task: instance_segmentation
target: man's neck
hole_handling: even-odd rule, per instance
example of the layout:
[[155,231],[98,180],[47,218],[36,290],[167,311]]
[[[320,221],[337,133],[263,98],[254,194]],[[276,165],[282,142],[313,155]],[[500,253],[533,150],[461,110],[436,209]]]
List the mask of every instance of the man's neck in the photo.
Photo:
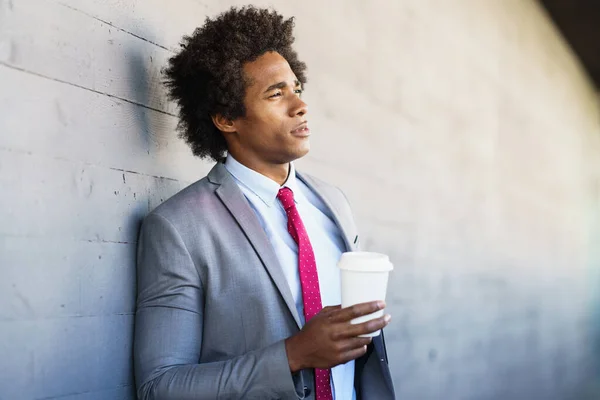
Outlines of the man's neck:
[[255,160],[241,156],[230,154],[235,160],[246,167],[259,173],[276,182],[281,186],[287,181],[290,170],[290,163],[278,164],[265,163],[259,160]]

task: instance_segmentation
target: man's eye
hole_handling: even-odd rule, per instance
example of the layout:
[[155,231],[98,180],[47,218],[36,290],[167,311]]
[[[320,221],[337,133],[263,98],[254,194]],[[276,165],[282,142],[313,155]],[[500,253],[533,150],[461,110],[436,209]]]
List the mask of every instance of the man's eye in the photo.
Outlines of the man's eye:
[[297,89],[296,88],[295,93],[301,95],[303,93],[303,89]]
[[282,93],[281,92],[277,92],[272,95],[268,97],[271,98],[282,96],[281,95]]

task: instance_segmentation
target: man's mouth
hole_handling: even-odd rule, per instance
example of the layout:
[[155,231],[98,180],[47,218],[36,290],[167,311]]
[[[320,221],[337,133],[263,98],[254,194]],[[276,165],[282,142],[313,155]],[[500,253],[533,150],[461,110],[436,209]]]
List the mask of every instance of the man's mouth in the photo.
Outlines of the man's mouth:
[[295,136],[305,137],[310,135],[310,130],[308,126],[307,122],[304,122],[291,131],[291,134]]

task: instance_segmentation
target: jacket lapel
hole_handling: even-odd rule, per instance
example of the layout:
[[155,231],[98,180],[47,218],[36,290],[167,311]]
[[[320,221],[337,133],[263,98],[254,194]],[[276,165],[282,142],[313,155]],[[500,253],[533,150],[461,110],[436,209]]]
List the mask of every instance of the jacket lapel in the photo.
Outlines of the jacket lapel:
[[356,251],[356,229],[351,221],[344,217],[338,208],[332,203],[330,194],[326,192],[329,189],[318,183],[318,181],[307,175],[296,172],[298,178],[304,182],[323,202],[328,208],[331,211],[334,221],[340,229],[346,246],[346,251]]
[[217,163],[209,173],[208,178],[211,182],[219,185],[215,192],[219,198],[227,208],[237,222],[263,263],[275,285],[283,298],[298,327],[301,328],[301,323],[289,285],[273,249],[258,219],[241,191],[231,176],[222,163]]

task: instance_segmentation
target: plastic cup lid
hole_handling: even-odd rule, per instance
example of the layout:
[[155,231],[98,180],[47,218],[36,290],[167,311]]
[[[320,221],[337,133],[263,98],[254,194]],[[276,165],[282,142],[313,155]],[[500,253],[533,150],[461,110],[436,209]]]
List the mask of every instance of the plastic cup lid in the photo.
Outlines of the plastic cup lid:
[[387,255],[373,252],[346,252],[342,254],[337,266],[343,270],[363,272],[384,272],[393,270],[393,266]]

